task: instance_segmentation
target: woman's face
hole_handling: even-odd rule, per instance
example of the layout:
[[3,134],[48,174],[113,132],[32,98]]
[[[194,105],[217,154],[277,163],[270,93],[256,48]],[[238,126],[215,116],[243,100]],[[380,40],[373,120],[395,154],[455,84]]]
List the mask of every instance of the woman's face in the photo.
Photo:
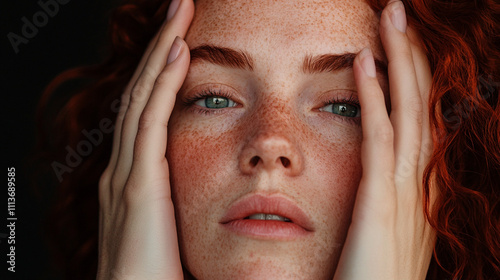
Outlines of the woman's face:
[[[198,279],[327,279],[332,277],[347,233],[356,192],[361,175],[360,152],[362,137],[354,76],[351,68],[353,55],[368,46],[374,51],[376,60],[385,61],[378,35],[378,18],[363,0],[277,1],[221,1],[201,0],[196,2],[195,18],[186,39],[193,55],[189,73],[181,90],[169,125],[168,154],[182,260],[186,268]],[[272,214],[281,216],[267,216],[258,214]]]

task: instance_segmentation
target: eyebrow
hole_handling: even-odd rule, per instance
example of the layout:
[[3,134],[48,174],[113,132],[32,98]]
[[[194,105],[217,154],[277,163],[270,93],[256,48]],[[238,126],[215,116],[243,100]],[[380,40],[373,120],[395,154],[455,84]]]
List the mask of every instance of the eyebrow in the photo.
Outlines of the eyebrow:
[[[306,55],[303,64],[303,72],[311,74],[316,73],[329,72],[333,72],[345,69],[348,69],[353,67],[354,60],[357,55],[356,53],[346,53],[342,54],[327,54],[314,56]],[[387,65],[382,61],[378,59],[375,59],[375,63],[376,71],[382,74],[387,75]]]
[[[243,51],[236,50],[229,48],[210,45],[202,45],[190,50],[191,58],[191,63],[202,60],[221,66],[246,70],[254,70],[253,58],[249,55]],[[352,68],[356,53],[345,53],[343,54],[326,54],[314,56],[306,55],[303,62],[302,71],[308,74],[339,71],[340,70]],[[381,60],[375,59],[375,64],[377,72],[387,75],[387,65]]]
[[239,51],[229,48],[221,47],[210,45],[202,45],[190,50],[191,59],[191,63],[192,63],[198,60],[204,60],[217,65],[234,68],[253,70],[254,67],[252,58],[243,51]]

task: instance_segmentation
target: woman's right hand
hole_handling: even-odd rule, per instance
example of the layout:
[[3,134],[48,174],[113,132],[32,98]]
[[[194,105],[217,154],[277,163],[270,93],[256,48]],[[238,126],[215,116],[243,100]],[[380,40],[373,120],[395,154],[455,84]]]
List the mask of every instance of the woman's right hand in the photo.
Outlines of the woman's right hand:
[[194,4],[192,0],[174,0],[170,5],[166,20],[157,35],[153,38],[123,94],[115,128],[112,152],[109,164],[101,177],[99,185],[100,214],[99,251],[99,263],[97,279],[182,279],[183,275],[178,246],[174,209],[171,197],[168,163],[165,156],[167,141],[167,124],[175,102],[176,94],[182,85],[188,70],[190,59],[188,46],[182,39],[189,28],[194,12]]

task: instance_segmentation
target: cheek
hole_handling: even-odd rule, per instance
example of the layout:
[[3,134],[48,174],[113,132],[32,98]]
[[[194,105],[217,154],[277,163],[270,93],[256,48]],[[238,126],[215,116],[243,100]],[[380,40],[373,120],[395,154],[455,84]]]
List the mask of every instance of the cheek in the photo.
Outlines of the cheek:
[[307,156],[309,159],[310,166],[308,176],[312,182],[305,186],[314,186],[303,190],[302,193],[310,196],[309,200],[315,202],[311,207],[310,211],[315,211],[320,216],[324,218],[321,221],[321,227],[325,229],[326,235],[324,237],[325,243],[338,247],[344,242],[350,222],[355,198],[362,172],[360,156],[361,140],[361,134],[339,128],[329,135],[321,135],[316,138],[316,147],[308,152]]
[[214,194],[218,192],[218,187],[222,186],[224,181],[230,179],[226,177],[229,174],[228,165],[234,153],[234,141],[228,133],[224,134],[207,134],[205,129],[200,133],[200,129],[187,125],[181,126],[174,123],[170,123],[172,128],[169,132],[167,155],[170,168],[170,173],[172,186],[177,205],[188,205],[192,204],[196,205],[199,200],[206,201]]
[[337,133],[338,135],[329,138],[331,141],[323,141],[329,144],[322,144],[316,154],[316,159],[314,165],[314,171],[317,177],[325,181],[320,184],[328,187],[330,193],[335,193],[338,195],[337,199],[345,200],[355,193],[360,180],[362,168],[361,167],[360,153],[361,139],[357,135],[353,137],[354,133]]
[[[346,143],[345,148],[336,150],[332,155],[333,156],[330,160],[330,168],[328,169],[336,175],[331,175],[331,187],[335,195],[331,198],[330,207],[335,213],[334,217],[335,223],[338,227],[344,229],[339,236],[343,243],[351,217],[355,198],[362,172],[360,156],[360,144],[355,144],[347,145]],[[328,166],[325,162],[325,167]]]
[[[218,263],[215,256],[224,256],[224,252],[220,244],[228,245],[220,234],[218,226],[220,218],[228,207],[231,200],[241,189],[235,186],[234,176],[237,171],[234,160],[236,153],[236,145],[237,141],[232,131],[222,132],[213,127],[194,125],[185,118],[174,116],[169,124],[169,132],[167,154],[170,170],[170,177],[178,231],[180,250],[183,264],[190,272],[210,271]],[[207,258],[213,262],[206,262]]]

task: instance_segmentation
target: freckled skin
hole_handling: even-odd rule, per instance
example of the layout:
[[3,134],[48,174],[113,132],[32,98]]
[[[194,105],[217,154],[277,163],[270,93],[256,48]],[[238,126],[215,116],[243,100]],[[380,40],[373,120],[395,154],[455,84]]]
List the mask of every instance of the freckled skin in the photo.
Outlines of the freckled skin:
[[[337,73],[303,74],[301,69],[304,56],[331,53],[357,52],[369,45],[379,59],[384,59],[383,52],[377,33],[378,20],[374,12],[362,0],[322,1],[218,1],[201,0],[196,2],[195,18],[186,39],[190,49],[206,43],[246,51],[254,60],[254,71],[237,70],[201,62],[191,66],[170,120],[167,156],[170,167],[173,196],[177,220],[182,263],[196,279],[332,279],[347,232],[357,188],[361,175],[360,150],[362,138],[360,124],[318,109],[331,99],[357,94],[351,69]],[[235,234],[221,227],[219,223],[231,205],[240,198],[250,193],[279,194],[294,202],[311,218],[315,231],[309,236],[289,241],[261,240]],[[206,84],[222,84],[239,106],[222,109],[213,114],[203,114],[193,106],[186,106],[183,102]],[[290,158],[292,168],[283,166],[278,157]],[[253,156],[261,159],[255,166],[250,163]],[[274,163],[264,167],[263,160]]]

